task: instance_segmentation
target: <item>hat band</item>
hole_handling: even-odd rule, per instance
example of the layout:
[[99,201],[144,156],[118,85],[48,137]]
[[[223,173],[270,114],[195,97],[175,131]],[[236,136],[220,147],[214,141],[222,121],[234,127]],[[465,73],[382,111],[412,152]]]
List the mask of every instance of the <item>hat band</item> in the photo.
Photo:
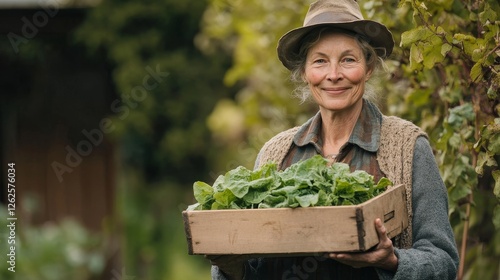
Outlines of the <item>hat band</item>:
[[363,20],[351,14],[342,14],[330,12],[326,12],[316,15],[303,26],[307,26],[319,24],[331,24],[349,22],[359,20]]

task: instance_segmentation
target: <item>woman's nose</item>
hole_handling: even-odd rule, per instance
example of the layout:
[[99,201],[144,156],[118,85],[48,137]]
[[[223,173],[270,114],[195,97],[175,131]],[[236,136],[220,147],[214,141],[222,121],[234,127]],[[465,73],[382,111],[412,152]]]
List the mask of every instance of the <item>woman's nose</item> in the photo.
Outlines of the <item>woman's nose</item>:
[[331,64],[328,71],[327,75],[327,79],[330,81],[337,81],[341,79],[342,79],[342,75],[341,68],[338,64]]

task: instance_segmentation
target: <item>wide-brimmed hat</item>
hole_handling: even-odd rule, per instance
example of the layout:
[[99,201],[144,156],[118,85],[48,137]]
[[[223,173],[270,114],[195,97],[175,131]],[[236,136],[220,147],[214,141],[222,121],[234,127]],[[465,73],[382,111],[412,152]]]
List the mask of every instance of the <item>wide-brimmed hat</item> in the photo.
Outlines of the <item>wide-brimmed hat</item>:
[[297,58],[301,43],[302,38],[309,32],[314,29],[319,27],[330,26],[345,30],[359,35],[367,41],[376,51],[379,56],[386,57],[390,55],[394,46],[394,40],[391,33],[385,25],[374,21],[364,19],[361,13],[358,3],[354,0],[320,0],[311,4],[304,20],[303,26],[292,30],[288,32],[280,38],[277,49],[278,57],[286,68],[291,69],[294,62]]

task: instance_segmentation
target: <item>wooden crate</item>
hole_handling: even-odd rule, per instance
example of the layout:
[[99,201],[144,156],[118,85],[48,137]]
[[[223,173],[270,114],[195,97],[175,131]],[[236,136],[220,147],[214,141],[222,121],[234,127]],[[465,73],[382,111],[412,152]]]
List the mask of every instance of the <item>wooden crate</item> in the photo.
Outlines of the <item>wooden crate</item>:
[[366,251],[378,243],[378,238],[374,224],[376,218],[382,218],[390,239],[403,231],[408,226],[406,203],[406,192],[403,184],[393,187],[377,197],[358,205],[321,207],[229,210],[196,210],[183,212],[185,231],[187,239],[189,254],[217,255],[228,254],[252,254],[263,255],[286,254],[311,254],[323,252],[345,252]]

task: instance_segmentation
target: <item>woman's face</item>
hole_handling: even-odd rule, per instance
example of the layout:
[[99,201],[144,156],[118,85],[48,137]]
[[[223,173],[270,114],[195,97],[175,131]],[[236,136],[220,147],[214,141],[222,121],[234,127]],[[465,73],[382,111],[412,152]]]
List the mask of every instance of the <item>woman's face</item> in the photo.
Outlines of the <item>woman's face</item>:
[[365,88],[365,83],[369,78],[372,70],[368,70],[363,52],[355,38],[342,33],[333,33],[329,32],[322,35],[318,41],[309,50],[307,54],[304,75],[305,80],[308,84],[313,97],[322,110],[339,111],[352,109],[356,104],[360,104]]

